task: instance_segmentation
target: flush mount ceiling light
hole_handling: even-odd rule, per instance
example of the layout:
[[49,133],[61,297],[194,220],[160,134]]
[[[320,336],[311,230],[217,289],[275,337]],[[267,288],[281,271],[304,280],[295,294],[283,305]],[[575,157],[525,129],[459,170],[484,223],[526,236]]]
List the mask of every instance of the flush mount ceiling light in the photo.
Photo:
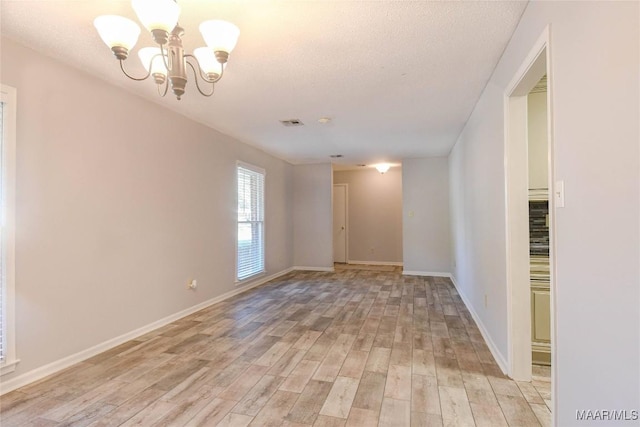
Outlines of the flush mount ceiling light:
[[375,168],[382,174],[386,173],[389,169],[390,169],[391,165],[387,163],[383,163],[375,165]]
[[[214,93],[214,84],[222,78],[230,53],[236,45],[240,30],[233,24],[219,20],[210,20],[202,22],[199,28],[207,47],[198,48],[191,54],[185,54],[182,41],[184,29],[178,25],[180,8],[174,0],[132,0],[132,7],[141,22],[151,34],[158,47],[146,47],[139,50],[138,54],[147,72],[145,76],[138,78],[127,73],[123,63],[136,43],[140,34],[140,27],[134,22],[124,17],[113,15],[104,15],[96,17],[94,24],[103,41],[109,47],[120,64],[121,69],[126,76],[135,81],[145,80],[152,76],[156,84],[160,95],[165,97],[170,83],[172,91],[179,101],[185,90],[187,79],[187,67],[191,68],[198,91],[203,95],[209,97]],[[210,91],[201,90],[199,79],[210,85]]]

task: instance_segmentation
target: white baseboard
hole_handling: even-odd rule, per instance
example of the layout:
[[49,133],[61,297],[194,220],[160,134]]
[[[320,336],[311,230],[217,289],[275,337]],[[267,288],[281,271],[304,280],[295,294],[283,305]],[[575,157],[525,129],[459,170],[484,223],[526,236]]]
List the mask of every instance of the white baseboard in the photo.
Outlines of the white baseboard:
[[333,272],[336,270],[332,267],[319,267],[299,266],[295,266],[291,268],[293,269],[291,270],[308,271],[314,271],[329,272]]
[[375,261],[365,261],[349,260],[348,259],[347,264],[364,265],[371,265],[392,266],[401,266],[404,264],[401,262],[397,262]]
[[404,275],[419,276],[424,276],[441,277],[445,277],[452,278],[451,273],[445,272],[436,272],[414,271],[410,271],[404,270],[402,274]]
[[249,290],[288,273],[294,270],[294,268],[289,268],[273,274],[263,277],[218,296],[156,321],[119,336],[103,342],[87,349],[32,370],[9,380],[0,382],[0,396],[4,394],[53,374],[64,369],[117,346],[123,343],[138,337],[205,308],[234,296]]
[[458,286],[454,276],[449,274],[449,278],[450,278],[462,300],[470,313],[488,346],[489,349],[501,370],[506,375],[508,371],[508,365],[506,360],[498,349],[480,318],[474,309],[470,302],[462,292]]

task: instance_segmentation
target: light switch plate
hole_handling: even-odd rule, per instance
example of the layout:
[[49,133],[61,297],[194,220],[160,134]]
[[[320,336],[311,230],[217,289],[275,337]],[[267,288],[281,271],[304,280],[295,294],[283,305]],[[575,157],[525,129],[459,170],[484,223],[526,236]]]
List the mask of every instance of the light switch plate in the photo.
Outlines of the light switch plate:
[[554,188],[555,207],[558,208],[563,208],[565,205],[564,181],[556,181]]

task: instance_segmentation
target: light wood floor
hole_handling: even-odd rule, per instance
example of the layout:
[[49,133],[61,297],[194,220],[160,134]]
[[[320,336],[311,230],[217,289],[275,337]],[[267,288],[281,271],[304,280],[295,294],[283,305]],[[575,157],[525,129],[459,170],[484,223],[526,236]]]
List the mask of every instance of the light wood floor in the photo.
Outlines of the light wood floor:
[[397,267],[391,272],[349,269],[334,273],[296,272],[201,311],[74,366],[51,377],[0,397],[1,426],[212,426],[218,425],[249,426],[443,426],[527,426],[550,425],[549,382],[517,383],[503,376],[450,280],[442,278],[403,277]]

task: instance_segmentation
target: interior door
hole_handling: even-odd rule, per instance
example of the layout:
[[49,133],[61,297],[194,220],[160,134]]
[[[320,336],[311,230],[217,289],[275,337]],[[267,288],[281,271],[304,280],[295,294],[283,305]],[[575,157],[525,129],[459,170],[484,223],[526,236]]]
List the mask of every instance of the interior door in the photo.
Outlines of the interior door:
[[337,184],[333,186],[333,244],[334,262],[341,263],[347,263],[347,188],[346,184]]

